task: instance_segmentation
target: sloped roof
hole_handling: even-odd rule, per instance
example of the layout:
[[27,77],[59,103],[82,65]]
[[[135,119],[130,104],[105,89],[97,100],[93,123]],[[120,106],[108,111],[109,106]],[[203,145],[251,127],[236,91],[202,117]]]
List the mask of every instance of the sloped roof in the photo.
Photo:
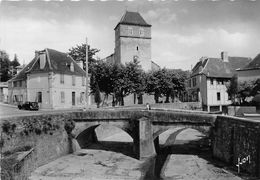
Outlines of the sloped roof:
[[228,59],[230,63],[231,67],[233,71],[240,68],[244,68],[248,63],[252,61],[252,59],[247,57],[228,57]]
[[[85,72],[68,54],[64,53],[51,49],[46,49],[42,51],[39,52],[47,54],[46,55],[46,62],[44,68],[40,69],[40,60],[39,56],[35,57],[24,69],[13,78],[10,80],[13,81],[26,79],[27,75],[27,73],[37,73],[48,72],[61,73],[65,74],[85,76]],[[72,62],[74,66],[74,72],[71,71],[69,66]]]
[[228,57],[228,62],[224,62],[222,59],[218,58],[205,58],[205,59],[198,62],[197,63],[193,69],[191,77],[192,76],[199,74],[204,74],[208,77],[230,78],[235,74],[235,70],[241,67],[243,67],[251,60],[250,58],[242,57]]
[[260,55],[259,53],[256,57],[243,68],[239,69],[240,70],[245,70],[256,69],[260,69]]
[[142,26],[151,27],[151,25],[146,22],[140,14],[139,12],[132,12],[126,11],[124,15],[122,17],[120,21],[117,25],[116,24],[115,30],[116,28],[119,24],[134,25]]

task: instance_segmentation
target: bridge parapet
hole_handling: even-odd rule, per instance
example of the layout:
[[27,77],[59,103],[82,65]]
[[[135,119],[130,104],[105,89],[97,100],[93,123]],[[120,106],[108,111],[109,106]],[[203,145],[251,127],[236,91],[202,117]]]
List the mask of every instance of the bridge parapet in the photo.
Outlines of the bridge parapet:
[[246,119],[242,118],[226,116],[218,116],[216,120],[215,125],[213,132],[213,156],[222,160],[235,166],[239,166],[240,169],[250,173],[251,175],[260,176],[260,132],[260,121]]

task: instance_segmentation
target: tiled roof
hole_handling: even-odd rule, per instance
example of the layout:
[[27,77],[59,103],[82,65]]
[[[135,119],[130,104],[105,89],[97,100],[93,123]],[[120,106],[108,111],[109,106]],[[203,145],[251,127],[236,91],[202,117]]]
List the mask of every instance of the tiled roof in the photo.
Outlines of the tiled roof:
[[140,12],[132,12],[126,11],[124,15],[122,17],[120,21],[115,28],[116,30],[116,27],[120,24],[133,25],[144,26],[151,27],[151,25],[147,23],[139,13]]
[[256,57],[243,68],[239,69],[241,70],[245,70],[256,69],[260,69],[260,55],[259,53]]
[[[20,80],[26,79],[27,75],[25,74],[30,73],[35,73],[50,72],[67,74],[85,76],[85,71],[80,67],[78,65],[68,54],[64,53],[51,49],[46,49],[40,52],[46,54],[46,63],[43,69],[40,68],[40,62],[39,64],[40,59],[39,56],[35,57],[24,69],[13,78],[12,77],[11,81]],[[74,73],[70,70],[69,66],[72,62],[74,66]]]
[[198,62],[195,66],[192,71],[192,76],[199,74],[204,74],[208,77],[230,78],[235,74],[235,70],[241,67],[243,67],[251,60],[250,58],[240,57],[228,57],[228,62],[224,62],[222,59],[218,58],[205,58],[205,59]]
[[244,68],[248,63],[252,61],[252,59],[247,57],[229,57],[228,59],[230,63],[232,70],[235,70],[240,68]]

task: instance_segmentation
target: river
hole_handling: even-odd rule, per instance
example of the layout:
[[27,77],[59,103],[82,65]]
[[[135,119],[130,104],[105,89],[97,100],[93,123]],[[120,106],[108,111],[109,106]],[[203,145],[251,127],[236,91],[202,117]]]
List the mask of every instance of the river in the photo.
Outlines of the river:
[[212,159],[210,149],[207,144],[207,141],[202,134],[195,130],[191,129],[185,130],[178,135],[176,139],[172,137],[172,133],[179,129],[176,129],[162,134],[160,137],[160,149],[157,156],[155,158],[144,161],[140,161],[134,158],[132,145],[132,139],[124,132],[118,132],[115,134],[108,137],[103,134],[101,139],[97,133],[100,142],[90,145],[87,149],[83,149],[75,153],[60,158],[50,163],[40,167],[33,173],[30,179],[37,180],[60,180],[78,180],[89,179],[93,180],[112,179],[121,179],[132,180],[136,179],[155,180],[192,180],[215,180],[219,179],[224,180],[238,180],[245,179],[235,175],[236,173],[228,168],[222,163]]

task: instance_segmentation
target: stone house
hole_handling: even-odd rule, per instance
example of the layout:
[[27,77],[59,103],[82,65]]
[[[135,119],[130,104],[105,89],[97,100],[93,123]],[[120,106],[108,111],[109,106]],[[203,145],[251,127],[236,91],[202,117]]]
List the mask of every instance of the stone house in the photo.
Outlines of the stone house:
[[18,73],[15,77],[8,81],[9,97],[9,104],[16,104],[27,101],[35,101],[39,103],[40,109],[53,109],[76,108],[80,108],[84,107],[85,102],[86,82],[86,77],[85,72],[70,56],[65,53],[60,52],[52,49],[43,49],[45,50],[35,52],[35,56],[33,60]]
[[198,102],[202,103],[203,110],[208,111],[222,111],[226,106],[231,104],[231,100],[226,91],[226,87],[225,83],[229,81],[236,72],[236,69],[243,67],[251,61],[251,58],[241,57],[228,57],[227,52],[221,52],[221,58],[213,58],[203,57],[199,60],[192,70],[191,75],[187,83],[188,101]]

